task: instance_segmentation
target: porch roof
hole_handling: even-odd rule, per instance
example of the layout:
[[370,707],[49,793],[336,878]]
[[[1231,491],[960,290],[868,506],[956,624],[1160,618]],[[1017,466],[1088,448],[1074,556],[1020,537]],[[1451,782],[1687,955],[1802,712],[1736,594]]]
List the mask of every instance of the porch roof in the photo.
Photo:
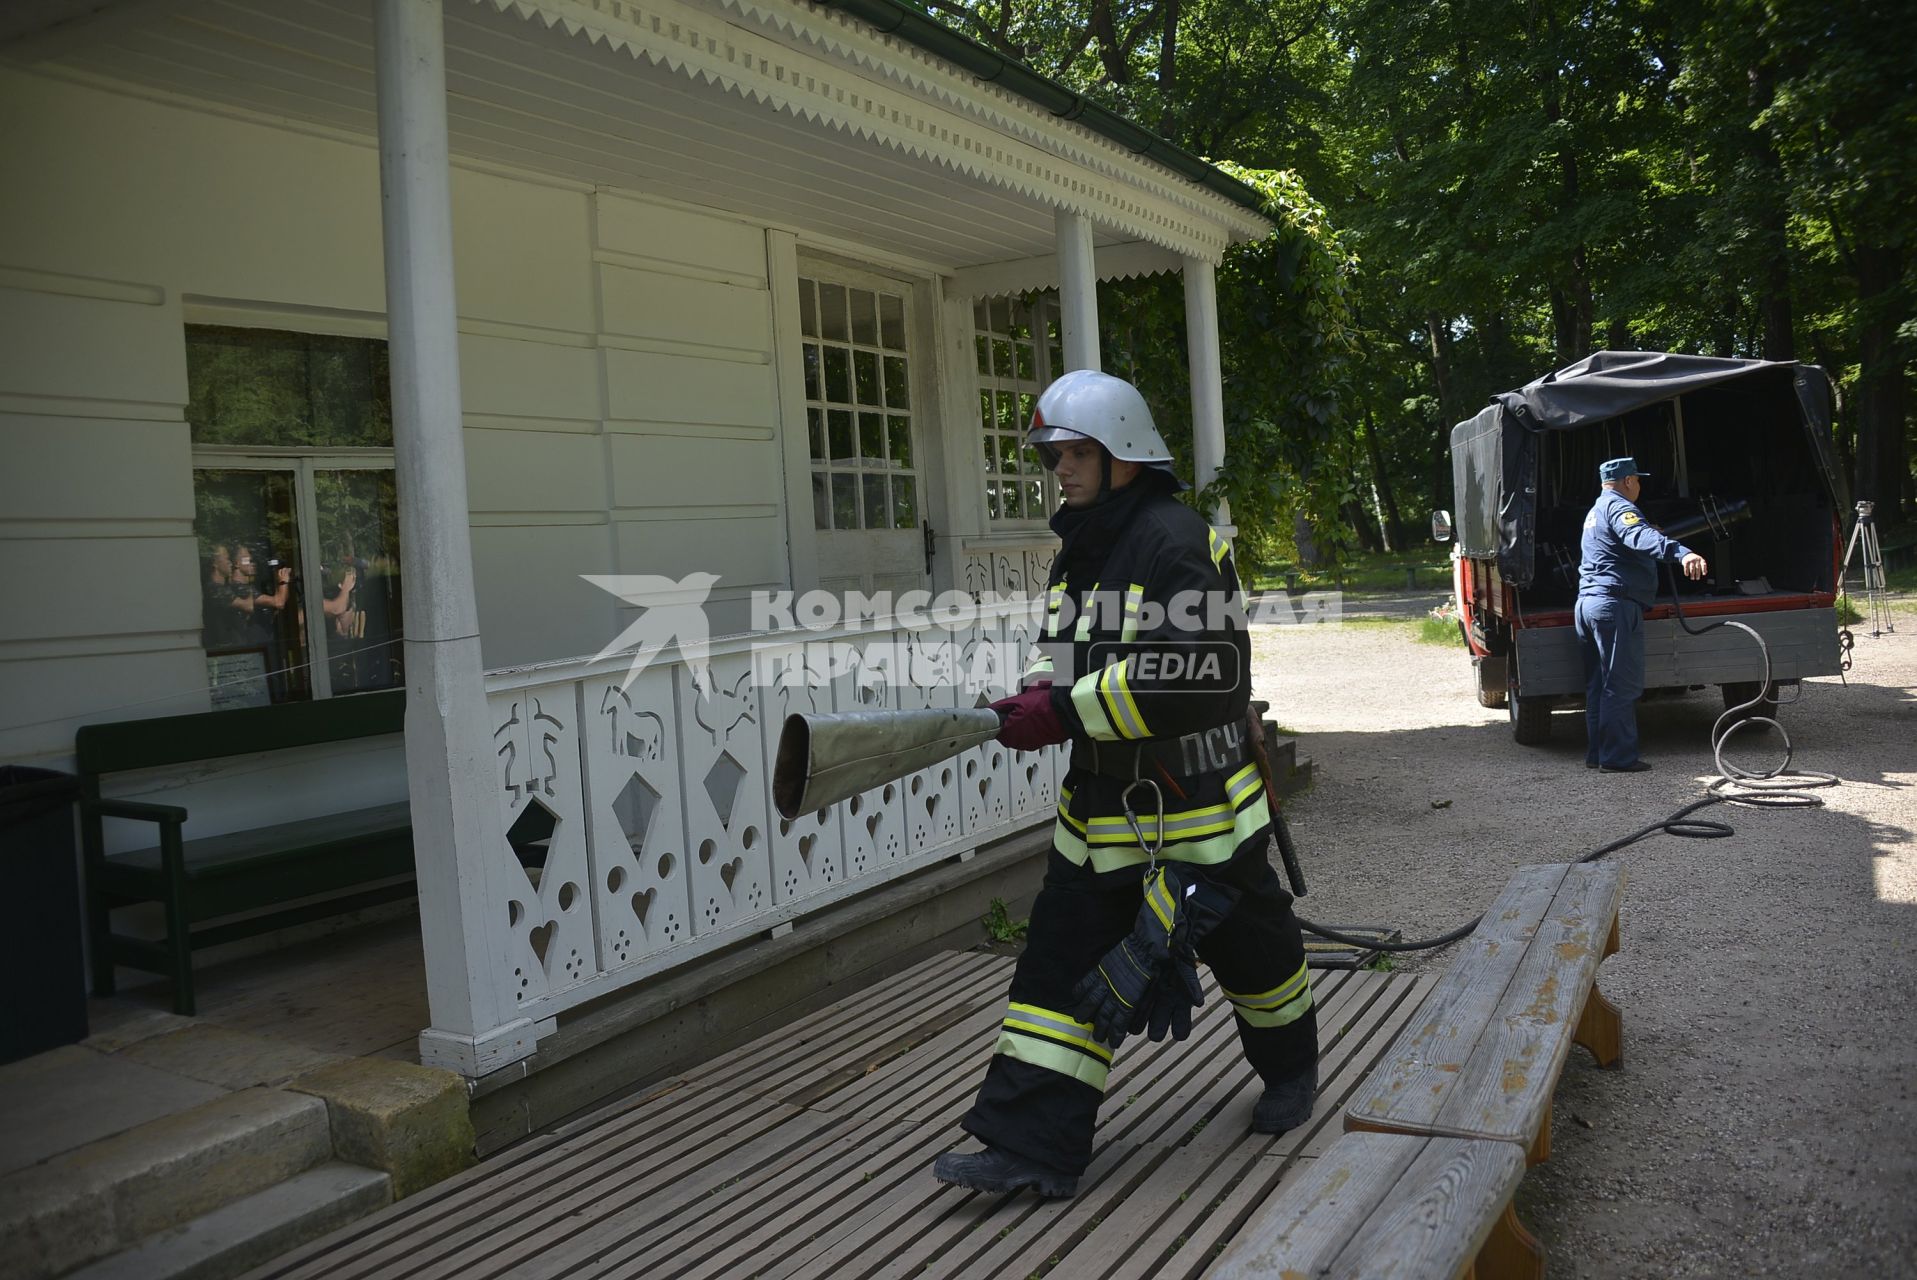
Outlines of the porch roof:
[[[1005,63],[995,84],[942,55],[964,56],[962,36],[940,49],[925,32],[889,34],[840,9],[792,0],[446,0],[449,129],[455,158],[718,209],[800,231],[819,244],[951,273],[993,267],[982,278],[1014,288],[1026,274],[1039,283],[1055,245],[1055,208],[1081,213],[1092,221],[1106,276],[1173,268],[1183,255],[1216,262],[1228,244],[1270,232],[1248,191],[1201,161],[1084,102],[1050,101],[1037,75]],[[0,56],[95,83],[371,142],[376,132],[373,13],[365,0],[125,0],[12,40]]]

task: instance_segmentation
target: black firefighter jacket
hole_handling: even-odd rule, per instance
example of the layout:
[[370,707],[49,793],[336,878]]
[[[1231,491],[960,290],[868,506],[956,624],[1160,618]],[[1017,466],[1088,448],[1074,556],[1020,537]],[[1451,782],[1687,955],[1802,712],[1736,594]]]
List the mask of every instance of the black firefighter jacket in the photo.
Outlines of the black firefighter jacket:
[[[1162,838],[1161,857],[1201,866],[1222,866],[1250,843],[1262,864],[1272,821],[1260,774],[1252,758],[1218,770],[1186,735],[1221,728],[1208,741],[1242,743],[1250,690],[1249,648],[1240,589],[1229,546],[1198,513],[1175,498],[1156,472],[1147,471],[1104,503],[1085,510],[1062,509],[1052,520],[1063,541],[1048,584],[1041,638],[1024,682],[1051,679],[1053,703],[1072,738],[1072,765],[1061,785],[1054,843],[1060,856],[1104,879],[1104,873],[1136,874],[1149,857],[1125,815],[1124,793],[1133,775],[1154,781],[1166,805],[1161,829],[1151,789],[1138,787],[1129,793],[1147,841]],[[1132,743],[1155,746],[1151,759],[1139,760]]]

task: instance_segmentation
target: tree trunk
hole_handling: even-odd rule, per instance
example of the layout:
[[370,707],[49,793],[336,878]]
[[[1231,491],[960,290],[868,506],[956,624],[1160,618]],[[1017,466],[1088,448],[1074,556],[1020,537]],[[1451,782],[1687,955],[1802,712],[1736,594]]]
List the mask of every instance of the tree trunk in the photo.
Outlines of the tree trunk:
[[1367,407],[1365,418],[1365,436],[1374,489],[1384,516],[1384,536],[1388,550],[1405,546],[1405,536],[1395,497],[1382,457],[1382,452],[1377,440],[1373,412]]
[[1176,53],[1181,4],[1183,0],[1166,0],[1160,42],[1158,72],[1158,86],[1161,108],[1159,131],[1161,135],[1170,138],[1178,137],[1178,113],[1174,106],[1174,94],[1176,75]]
[[1346,521],[1353,529],[1362,547],[1368,552],[1376,553],[1386,550],[1381,541],[1379,527],[1361,502],[1352,498],[1344,503],[1341,509]]
[[1901,252],[1885,247],[1859,248],[1854,256],[1857,264],[1860,362],[1857,401],[1856,499],[1877,502],[1877,517],[1891,524],[1899,519],[1906,484],[1904,443],[1906,374],[1897,357],[1897,309],[1893,304],[1902,277]]
[[1452,388],[1453,344],[1448,327],[1434,311],[1427,316],[1433,365],[1433,372],[1440,408],[1440,419],[1437,425],[1429,475],[1429,491],[1435,501],[1441,503],[1448,468],[1446,464],[1451,429],[1460,418]]
[[[1785,361],[1795,359],[1785,198],[1785,177],[1781,161],[1769,131],[1752,128],[1745,132],[1751,164],[1764,180],[1758,184],[1761,206],[1754,212],[1762,256],[1757,286],[1759,312],[1762,324],[1762,356],[1766,360]],[[1748,71],[1749,87],[1748,103],[1754,119],[1771,106],[1774,99],[1774,71],[1761,65]]]
[[1296,546],[1298,566],[1302,569],[1312,570],[1321,567],[1323,560],[1322,553],[1317,542],[1312,525],[1303,513],[1299,512],[1294,517],[1294,541]]

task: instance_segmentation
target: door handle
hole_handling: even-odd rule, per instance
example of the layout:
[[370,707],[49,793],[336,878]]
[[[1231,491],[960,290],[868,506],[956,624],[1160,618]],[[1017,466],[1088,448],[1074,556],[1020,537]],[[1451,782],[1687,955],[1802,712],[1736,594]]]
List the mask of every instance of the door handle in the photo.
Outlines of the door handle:
[[929,578],[933,571],[933,562],[936,550],[936,538],[935,531],[928,521],[922,522],[923,544],[925,560],[925,573]]

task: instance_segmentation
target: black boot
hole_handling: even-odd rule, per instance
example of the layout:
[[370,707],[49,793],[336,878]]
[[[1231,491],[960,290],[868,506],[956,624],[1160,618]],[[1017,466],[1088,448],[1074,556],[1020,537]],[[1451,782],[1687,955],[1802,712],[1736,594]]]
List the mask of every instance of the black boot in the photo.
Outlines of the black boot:
[[1274,1135],[1281,1134],[1306,1123],[1312,1114],[1317,1088],[1317,1066],[1315,1060],[1308,1070],[1292,1078],[1266,1088],[1255,1105],[1252,1126],[1253,1133]]
[[948,1152],[937,1157],[933,1165],[934,1176],[941,1182],[982,1192],[1004,1194],[1031,1187],[1042,1197],[1062,1198],[1074,1196],[1077,1188],[1077,1176],[1063,1174],[1003,1149],[987,1146],[983,1152],[966,1154]]

